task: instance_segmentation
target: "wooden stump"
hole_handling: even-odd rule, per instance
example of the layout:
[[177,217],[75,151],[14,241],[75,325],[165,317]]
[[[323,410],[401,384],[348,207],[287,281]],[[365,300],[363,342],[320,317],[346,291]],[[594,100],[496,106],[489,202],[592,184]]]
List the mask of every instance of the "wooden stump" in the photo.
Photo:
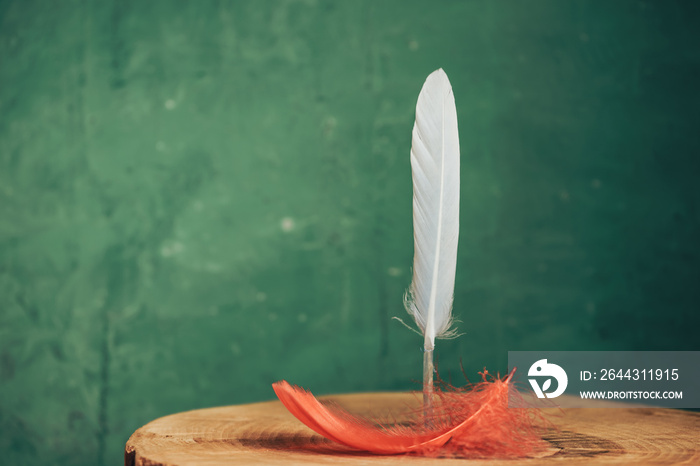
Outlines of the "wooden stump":
[[[340,464],[455,464],[464,465],[466,460],[445,458],[440,459],[408,456],[380,456],[354,451],[326,440],[309,429],[296,419],[278,401],[205,409],[180,413],[157,419],[137,430],[126,443],[125,465],[208,465],[257,464],[277,465]],[[546,431],[543,436],[553,447],[541,457],[518,460],[471,460],[469,464],[511,465],[515,463],[548,464],[560,461],[585,463],[636,464],[700,464],[700,414],[672,409],[624,407],[612,409],[588,408],[550,409],[547,413],[554,427]],[[406,393],[380,393],[343,395],[326,397],[352,412],[378,414],[415,407],[418,400],[414,395]]]

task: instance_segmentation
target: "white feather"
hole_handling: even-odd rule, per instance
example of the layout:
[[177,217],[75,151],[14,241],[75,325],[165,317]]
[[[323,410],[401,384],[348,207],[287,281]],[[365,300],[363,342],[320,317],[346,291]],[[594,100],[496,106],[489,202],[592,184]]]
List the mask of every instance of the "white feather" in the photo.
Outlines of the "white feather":
[[460,156],[456,107],[450,83],[444,71],[439,69],[428,76],[419,95],[416,108],[416,116],[412,137],[411,160],[413,184],[413,211],[414,247],[413,278],[405,300],[406,309],[414,318],[425,338],[424,347],[426,351],[434,350],[434,338],[452,336],[455,332],[450,329],[452,322],[451,315],[454,291],[459,226]]

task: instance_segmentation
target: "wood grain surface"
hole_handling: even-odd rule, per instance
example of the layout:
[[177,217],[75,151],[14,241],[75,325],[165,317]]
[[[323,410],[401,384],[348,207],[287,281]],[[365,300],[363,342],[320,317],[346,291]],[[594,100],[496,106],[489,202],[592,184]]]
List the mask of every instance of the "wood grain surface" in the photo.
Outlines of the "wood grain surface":
[[[274,465],[407,464],[414,465],[437,464],[465,464],[464,459],[405,456],[380,456],[354,451],[326,440],[309,429],[296,419],[277,401],[204,409],[175,414],[155,420],[137,430],[126,443],[125,465],[216,465],[263,464]],[[551,464],[564,461],[569,463],[648,464],[700,464],[700,414],[672,409],[635,407],[608,408],[566,408],[545,410],[552,426],[543,431],[543,436],[552,447],[540,457],[517,460],[470,460],[468,464]],[[416,406],[417,398],[410,393],[372,393],[330,396],[323,398],[335,402],[352,412],[378,414],[402,411]],[[605,406],[612,407],[611,403],[600,403]],[[566,397],[560,404],[566,406]]]

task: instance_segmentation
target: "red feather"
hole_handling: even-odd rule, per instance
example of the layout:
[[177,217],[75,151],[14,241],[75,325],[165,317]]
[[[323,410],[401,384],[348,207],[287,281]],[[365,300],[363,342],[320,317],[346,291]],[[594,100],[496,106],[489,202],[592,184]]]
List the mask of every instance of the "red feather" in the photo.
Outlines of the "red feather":
[[488,380],[485,372],[483,382],[458,389],[451,387],[444,389],[437,388],[435,394],[437,401],[434,405],[434,414],[427,420],[417,412],[411,412],[413,421],[406,425],[388,425],[375,422],[367,418],[356,416],[335,405],[321,403],[308,391],[283,381],[273,383],[273,389],[282,403],[297,419],[322,436],[337,443],[360,450],[380,454],[396,454],[409,453],[434,456],[443,455],[466,457],[521,457],[531,455],[545,448],[545,443],[536,432],[533,414],[529,409],[508,407],[508,395],[511,378]]

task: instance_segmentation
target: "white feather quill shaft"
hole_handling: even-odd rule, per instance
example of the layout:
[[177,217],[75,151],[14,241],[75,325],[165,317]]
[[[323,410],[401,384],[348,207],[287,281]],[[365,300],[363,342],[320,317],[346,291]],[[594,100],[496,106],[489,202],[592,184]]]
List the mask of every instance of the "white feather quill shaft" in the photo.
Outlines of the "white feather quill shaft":
[[413,277],[406,303],[406,309],[415,319],[425,338],[424,347],[426,351],[434,350],[434,338],[450,335],[452,305],[454,292],[459,225],[460,159],[456,107],[450,83],[444,71],[439,69],[428,76],[419,95],[416,108],[416,117],[412,135],[411,161],[413,184],[413,205],[414,251]]

